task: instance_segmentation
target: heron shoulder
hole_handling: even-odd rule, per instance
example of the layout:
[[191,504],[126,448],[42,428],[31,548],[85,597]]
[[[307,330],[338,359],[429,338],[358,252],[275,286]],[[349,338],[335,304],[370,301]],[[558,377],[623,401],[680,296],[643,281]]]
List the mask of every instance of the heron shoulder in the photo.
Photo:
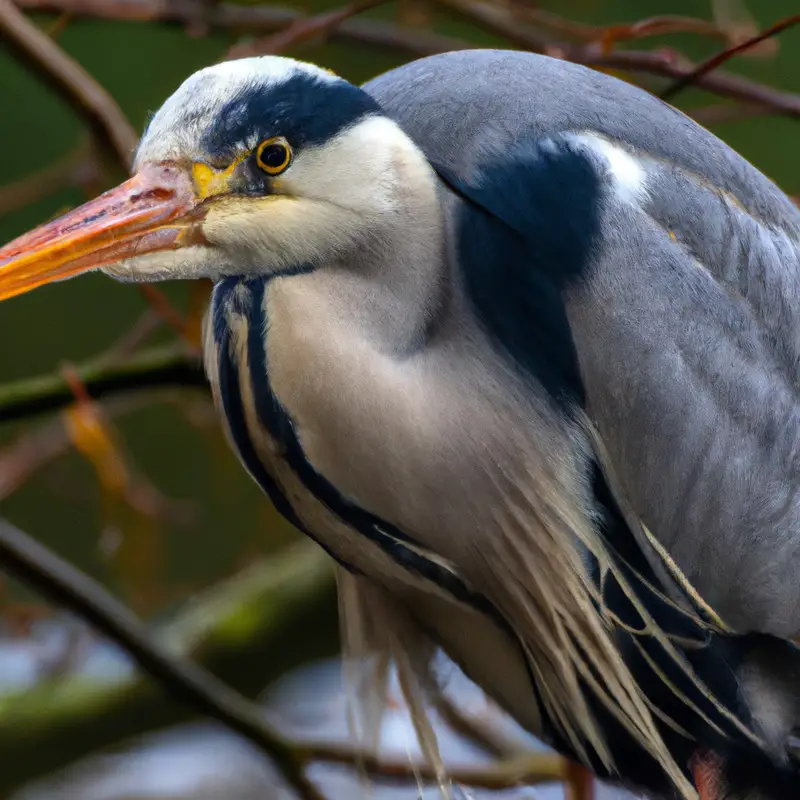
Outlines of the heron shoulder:
[[447,165],[463,179],[489,154],[502,155],[522,139],[545,139],[568,131],[590,131],[696,175],[737,198],[742,207],[769,224],[800,232],[800,212],[776,185],[721,140],[676,109],[637,86],[584,66],[532,53],[496,50],[468,50],[429,56],[382,75],[362,87],[376,99],[388,115],[397,120],[431,159]]

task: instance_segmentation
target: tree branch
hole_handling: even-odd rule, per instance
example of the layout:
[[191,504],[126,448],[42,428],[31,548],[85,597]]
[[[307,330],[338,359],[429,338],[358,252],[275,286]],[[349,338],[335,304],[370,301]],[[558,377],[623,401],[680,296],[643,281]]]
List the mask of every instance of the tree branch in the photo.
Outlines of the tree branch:
[[548,29],[569,37],[592,42],[611,40],[615,42],[678,33],[689,33],[714,38],[727,39],[727,34],[717,23],[698,18],[676,15],[658,15],[627,24],[595,25],[577,22],[525,3],[516,3],[511,6],[511,12],[520,20],[537,27]]
[[[187,25],[197,23],[198,3],[194,0],[71,0],[14,0],[19,7],[30,10],[68,13],[76,17],[86,17],[133,21],[160,21]],[[474,45],[459,39],[416,29],[409,29],[388,23],[371,20],[349,19],[331,31],[331,40],[391,49],[410,56],[419,57],[447,51],[470,48]],[[220,2],[209,9],[204,21],[213,29],[231,29],[249,33],[279,32],[296,22],[307,20],[307,16],[295,10],[278,6],[242,6]]]
[[[329,595],[333,580],[328,560],[317,546],[303,543],[278,556],[254,566],[186,606],[177,619],[157,636],[171,651],[162,646],[128,610],[100,586],[8,523],[0,521],[0,564],[54,602],[85,619],[118,645],[168,692],[252,742],[273,761],[301,798],[319,800],[320,794],[303,775],[306,766],[316,761],[364,768],[368,775],[386,780],[436,780],[436,772],[428,766],[403,759],[379,758],[346,745],[288,740],[267,722],[258,708],[184,656],[216,639],[230,649],[232,630],[239,641],[253,639],[253,619],[273,625],[283,617],[296,616],[299,603]],[[7,765],[0,777],[0,791],[12,789],[31,775],[23,774],[33,767],[38,775],[70,762],[90,749],[84,740],[77,754],[73,744],[90,730],[100,737],[94,746],[107,746],[131,734],[129,727],[120,732],[116,718],[111,742],[106,736],[110,723],[105,712],[118,710],[119,702],[138,708],[137,722],[150,719],[141,707],[142,679],[134,677],[103,686],[74,676],[51,682],[2,701],[0,720],[0,743]],[[502,789],[524,783],[530,785],[567,779],[570,764],[558,754],[531,752],[494,765],[451,769],[449,775],[455,783],[481,788]],[[35,751],[51,753],[44,762],[10,757],[21,748],[27,753],[44,732],[51,738],[69,730],[70,742],[44,750],[40,740]]]
[[0,0],[0,38],[6,41],[19,58],[36,72],[49,84],[88,122],[98,139],[106,145],[127,174],[139,137],[109,93],[77,62],[69,56],[46,34],[26,18],[10,0]]
[[[144,351],[124,361],[112,362],[103,357],[75,366],[77,376],[86,387],[91,398],[98,399],[122,393],[169,386],[176,387],[207,388],[207,382],[198,357],[181,346],[169,345]],[[0,385],[0,423],[27,418],[66,407],[74,401],[74,396],[64,375],[60,372]]]
[[[63,416],[57,416],[25,431],[18,439],[0,449],[0,503],[17,490],[36,473],[44,467],[74,447],[74,443],[68,431]],[[155,390],[122,395],[103,404],[103,413],[109,420],[159,402],[166,402],[171,399],[168,393]]]
[[226,55],[226,59],[235,59],[254,55],[273,54],[280,54],[289,47],[312,38],[327,37],[338,27],[347,20],[362,13],[385,3],[390,0],[360,0],[327,12],[306,18],[301,18],[291,23],[284,29],[273,35],[256,40],[252,42],[234,45]]
[[[605,51],[601,45],[555,41],[539,34],[523,23],[512,9],[478,0],[438,0],[444,5],[522,49],[545,53],[596,68],[611,68],[678,80],[690,75],[698,66],[675,52],[620,50]],[[67,12],[73,15],[123,20],[160,21],[190,24],[197,20],[197,3],[193,0],[39,0],[15,0],[20,7],[41,11]],[[451,50],[473,48],[473,43],[438,34],[371,20],[348,19],[329,33],[332,40],[393,49],[410,56],[421,57]],[[715,71],[700,77],[697,86],[717,95],[761,106],[765,111],[800,118],[800,95],[779,90],[758,82],[722,71]],[[279,31],[306,17],[290,9],[281,7],[252,7],[221,3],[210,10],[206,20],[210,27],[257,32]]]
[[[495,765],[464,768],[447,768],[447,775],[454,783],[489,790],[502,790],[521,785],[529,786],[564,781],[570,777],[571,763],[558,753],[532,752],[525,755],[500,762]],[[298,742],[296,746],[303,760],[309,762],[320,762],[362,767],[367,775],[383,779],[409,781],[420,779],[427,781],[436,781],[438,776],[436,770],[428,764],[414,762],[409,759],[392,759],[376,756],[369,752],[359,751],[350,746]]]
[[[683,79],[695,72],[696,65],[680,54],[672,52],[619,50],[605,51],[603,47],[552,41],[536,33],[521,23],[506,7],[477,0],[438,0],[438,2],[521,48],[555,56],[591,67],[620,69],[632,72],[650,74],[673,79]],[[800,118],[800,95],[775,89],[767,85],[722,71],[713,71],[699,76],[695,82],[697,86],[720,96],[757,104],[767,108],[774,113]]]
[[737,55],[763,42],[800,23],[800,15],[794,15],[778,22],[764,31],[737,44],[727,48],[711,57],[696,67],[688,74],[674,82],[661,93],[660,97],[665,100],[673,98],[690,85],[698,85],[703,77],[718,69],[721,65]]
[[[137,665],[170,693],[203,714],[210,716],[251,742],[268,756],[303,800],[321,800],[320,794],[304,775],[304,760],[293,744],[270,725],[257,707],[204,669],[177,653],[170,653],[153,642],[145,626],[123,605],[97,583],[5,521],[0,521],[0,563],[5,571],[10,572],[54,603],[66,608],[91,624],[130,655]],[[1,725],[8,731],[8,702],[6,701]],[[16,735],[21,735],[21,728],[15,728]]]

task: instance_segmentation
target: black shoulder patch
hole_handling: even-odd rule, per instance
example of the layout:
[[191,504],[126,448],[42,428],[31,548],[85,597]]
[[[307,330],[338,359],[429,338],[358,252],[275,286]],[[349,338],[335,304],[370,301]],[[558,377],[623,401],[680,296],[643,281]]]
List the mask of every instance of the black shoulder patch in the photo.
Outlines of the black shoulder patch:
[[582,402],[584,395],[575,348],[561,293],[569,284],[585,275],[591,264],[593,248],[598,238],[598,210],[603,191],[601,180],[588,156],[566,139],[524,143],[501,159],[480,169],[467,184],[442,165],[433,165],[445,183],[462,198],[458,228],[458,256],[465,287],[481,323],[517,366],[540,381],[547,392],[559,403]]
[[382,112],[377,102],[361,89],[343,80],[328,82],[309,74],[300,71],[278,84],[253,84],[233,96],[221,109],[215,124],[204,134],[202,145],[211,158],[225,164],[237,155],[242,142],[254,137],[261,139],[277,136],[286,137],[296,149],[326,141],[366,116]]

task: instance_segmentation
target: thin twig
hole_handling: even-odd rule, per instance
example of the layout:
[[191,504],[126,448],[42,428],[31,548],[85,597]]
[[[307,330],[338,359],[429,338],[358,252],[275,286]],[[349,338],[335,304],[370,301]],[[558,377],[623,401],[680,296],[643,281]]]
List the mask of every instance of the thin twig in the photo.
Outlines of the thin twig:
[[[726,35],[728,46],[735,45],[757,34],[760,27],[746,5],[747,0],[710,0],[712,16],[715,22]],[[746,55],[756,57],[774,56],[778,50],[778,43],[774,40],[765,40],[760,45],[750,49]]]
[[0,36],[22,60],[57,90],[80,115],[87,120],[99,141],[107,145],[125,171],[129,169],[138,138],[137,134],[109,93],[76,61],[69,56],[47,35],[24,16],[11,0],[0,0]]
[[527,751],[521,741],[495,725],[484,716],[473,713],[467,713],[458,706],[451,697],[443,693],[435,693],[432,699],[438,713],[451,729],[494,757],[505,759],[518,757]]
[[[261,714],[259,708],[189,659],[169,654],[153,641],[145,626],[122,604],[97,583],[9,523],[0,519],[0,562],[4,570],[13,574],[50,600],[78,615],[119,646],[147,673],[175,696],[249,740],[270,758],[303,800],[321,800],[321,795],[305,776],[304,767],[311,762],[336,763],[351,766],[362,764],[367,773],[385,779],[408,780],[417,776],[433,781],[437,774],[426,765],[410,763],[408,759],[380,759],[367,752],[361,753],[348,746],[294,742],[280,734]],[[504,789],[523,783],[531,785],[562,780],[566,777],[568,766],[561,755],[547,753],[533,753],[498,765],[452,769],[449,776],[457,783],[486,789]]]
[[0,519],[0,563],[3,569],[13,574],[55,603],[76,613],[125,650],[141,668],[176,696],[250,741],[270,758],[303,800],[321,800],[321,795],[303,774],[303,763],[290,742],[264,720],[257,707],[202,668],[187,659],[168,654],[152,641],[146,627],[122,604],[97,583],[45,548],[29,536],[8,523]]
[[[14,0],[19,7],[31,10],[61,12],[68,11],[76,17],[86,17],[133,21],[160,21],[186,25],[196,20],[197,0],[171,0],[167,4],[161,0]],[[452,50],[466,49],[476,46],[460,39],[374,20],[348,19],[331,32],[331,38],[338,41],[390,49],[413,56],[419,57]],[[221,3],[210,10],[206,22],[213,29],[228,29],[254,34],[280,31],[295,22],[309,18],[294,9],[277,6],[249,6]]]
[[[681,79],[694,72],[697,65],[676,52],[612,50],[606,53],[602,47],[568,43],[555,43],[537,34],[517,20],[507,8],[477,0],[438,0],[438,2],[523,49],[544,53],[595,68],[608,68],[655,75],[673,79]],[[722,71],[715,71],[701,76],[695,81],[699,87],[724,97],[767,106],[775,113],[800,118],[800,95],[775,89],[767,85]]]
[[[702,76],[697,82],[697,86],[720,96],[748,103],[755,103],[768,107],[774,113],[792,117],[800,117],[800,95],[779,90],[734,74],[718,71]],[[681,78],[691,73],[695,67],[691,62],[675,54],[664,52],[632,51],[616,51],[606,55],[586,53],[567,53],[568,59],[594,67],[619,69],[671,78]]]
[[163,291],[150,284],[143,283],[138,286],[139,290],[156,314],[180,336],[192,352],[199,355],[201,350],[199,342],[192,341],[187,321],[184,317],[171,303]]
[[84,186],[96,181],[102,176],[96,163],[90,156],[90,149],[88,141],[83,141],[77,147],[55,162],[28,176],[12,183],[0,187],[0,217],[71,187]]
[[252,42],[234,45],[226,55],[225,59],[233,59],[256,55],[271,54],[280,54],[289,47],[313,38],[328,36],[345,21],[364,12],[389,2],[389,0],[361,0],[312,17],[299,19],[291,23],[283,30],[271,36],[258,39]]
[[[635,73],[650,74],[675,80],[689,75],[697,68],[694,63],[676,53],[649,51],[618,51],[604,52],[602,47],[566,42],[554,42],[538,35],[520,22],[509,9],[475,0],[438,0],[522,49],[545,53],[596,68],[625,70]],[[168,4],[158,0],[15,0],[21,7],[43,11],[69,12],[74,15],[126,20],[156,20],[186,24],[195,19],[196,7],[194,0],[171,0]],[[474,44],[438,34],[371,20],[350,19],[331,31],[332,40],[386,48],[417,57],[453,50],[473,48]],[[700,78],[696,85],[720,96],[764,106],[772,113],[800,118],[800,96],[730,73],[715,71]],[[222,3],[214,8],[207,21],[212,28],[224,28],[252,32],[280,30],[303,16],[297,12],[283,7],[250,7]]]
[[[114,395],[163,387],[207,388],[207,382],[197,356],[189,353],[185,347],[170,345],[143,351],[125,361],[110,364],[104,357],[75,366],[77,373],[92,398],[97,399]],[[62,373],[58,372],[0,385],[0,423],[37,416],[42,413],[61,409],[73,402],[74,397]]]
[[686,75],[677,80],[660,93],[660,97],[665,100],[671,99],[691,85],[701,85],[702,78],[708,75],[733,57],[761,43],[800,23],[800,13],[782,20],[757,35],[724,50],[707,59]]
[[[167,621],[152,626],[151,635],[169,651],[198,662],[246,696],[257,696],[265,686],[306,660],[331,656],[334,652],[335,626],[334,578],[327,555],[315,544],[304,540],[259,559],[186,600]],[[125,661],[122,671],[87,680],[85,671],[66,678],[56,686],[46,683],[4,692],[0,720],[0,750],[3,754],[3,769],[0,773],[0,797],[9,798],[23,785],[45,774],[52,774],[104,748],[123,746],[125,742],[153,731],[185,722],[196,709],[173,701],[163,687]],[[314,633],[298,642],[297,630]],[[258,669],[241,669],[247,662],[260,665]],[[28,617],[33,619],[37,610],[28,607]],[[25,757],[36,752],[37,759]]]
[[[563,781],[570,775],[570,762],[557,753],[533,752],[487,766],[454,768],[446,767],[447,775],[454,783],[472,787],[493,790],[500,790],[522,785],[528,786]],[[437,773],[434,767],[405,758],[396,759],[379,756],[367,751],[360,751],[349,745],[303,743],[299,741],[295,746],[303,762],[317,762],[333,763],[351,766],[359,764],[367,775],[385,780],[414,780],[418,778],[427,781],[437,781]]]
[[521,20],[536,27],[552,30],[563,35],[591,42],[603,41],[607,38],[619,41],[680,33],[688,33],[721,39],[728,39],[726,31],[713,22],[698,18],[675,15],[659,15],[628,24],[606,25],[594,25],[576,22],[543,9],[531,6],[524,2],[518,2],[511,6],[511,12]]

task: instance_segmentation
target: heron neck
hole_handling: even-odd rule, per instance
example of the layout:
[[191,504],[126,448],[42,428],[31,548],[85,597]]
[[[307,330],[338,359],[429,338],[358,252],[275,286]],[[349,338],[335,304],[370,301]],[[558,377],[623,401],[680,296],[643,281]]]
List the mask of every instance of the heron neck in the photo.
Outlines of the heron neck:
[[441,311],[446,295],[446,273],[443,230],[439,204],[428,203],[423,206],[399,212],[390,230],[379,231],[370,243],[345,264],[332,264],[318,270],[308,282],[310,292],[324,294],[328,313],[334,318],[347,323],[353,336],[361,337],[379,351],[394,356],[406,355],[422,346]]

